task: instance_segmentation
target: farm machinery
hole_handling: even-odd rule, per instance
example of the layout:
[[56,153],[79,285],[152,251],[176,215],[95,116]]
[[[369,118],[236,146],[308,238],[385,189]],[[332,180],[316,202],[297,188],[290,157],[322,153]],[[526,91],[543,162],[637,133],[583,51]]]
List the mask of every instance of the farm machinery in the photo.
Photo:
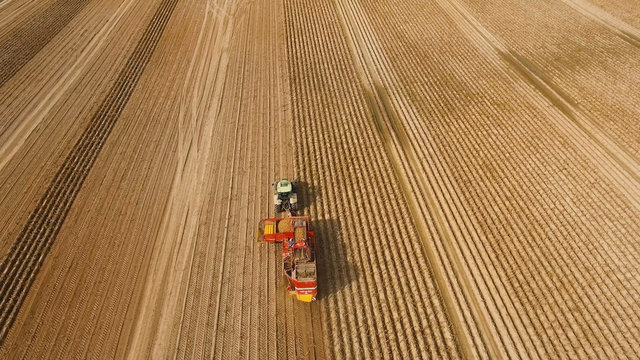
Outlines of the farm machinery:
[[285,211],[292,212],[296,211],[298,207],[297,198],[297,184],[295,181],[291,182],[287,178],[283,178],[279,181],[277,181],[272,184],[274,191],[273,197],[274,201],[274,209],[275,213],[279,213]]
[[259,225],[257,237],[259,242],[276,243],[281,243],[283,267],[283,271],[288,281],[287,291],[301,301],[306,302],[314,301],[317,293],[316,253],[314,232],[310,231],[308,217],[300,216],[294,216],[290,216],[283,218],[270,218],[262,220]]

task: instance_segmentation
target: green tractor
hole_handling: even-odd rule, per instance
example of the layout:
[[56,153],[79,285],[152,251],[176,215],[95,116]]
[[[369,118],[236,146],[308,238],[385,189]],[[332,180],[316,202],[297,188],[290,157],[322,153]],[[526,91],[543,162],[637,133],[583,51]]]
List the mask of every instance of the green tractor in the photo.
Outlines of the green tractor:
[[297,183],[294,181],[290,181],[286,178],[283,178],[279,181],[275,181],[272,185],[274,189],[274,209],[275,213],[279,213],[285,211],[291,212],[296,211],[298,207],[297,196]]

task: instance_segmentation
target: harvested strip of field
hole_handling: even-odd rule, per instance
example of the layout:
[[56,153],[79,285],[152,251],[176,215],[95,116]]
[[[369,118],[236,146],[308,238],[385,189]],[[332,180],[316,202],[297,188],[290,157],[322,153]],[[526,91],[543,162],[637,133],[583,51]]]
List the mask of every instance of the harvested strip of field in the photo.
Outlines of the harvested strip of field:
[[[286,10],[291,31],[290,46],[291,76],[296,94],[305,94],[316,101],[308,103],[294,101],[294,117],[300,120],[297,133],[308,140],[298,154],[299,178],[309,183],[320,174],[330,174],[325,181],[313,181],[315,185],[326,198],[311,207],[311,214],[322,219],[325,213],[327,225],[321,228],[326,235],[319,239],[320,258],[319,281],[330,286],[325,290],[330,294],[325,314],[332,314],[331,308],[348,308],[340,318],[330,317],[323,322],[330,324],[339,323],[343,329],[327,329],[330,335],[326,342],[333,345],[333,356],[402,355],[445,357],[457,354],[442,306],[414,228],[405,208],[397,207],[404,194],[394,184],[390,166],[381,152],[380,141],[366,107],[365,94],[352,64],[347,41],[339,39],[344,29],[330,19],[340,18],[341,5],[331,2],[320,2],[312,6],[294,1]],[[301,30],[309,24],[303,19],[315,19],[317,28],[309,34]],[[377,336],[381,333],[390,334],[388,329],[399,336],[395,341],[386,341]],[[336,78],[342,81],[318,82],[340,68]],[[312,34],[322,28],[328,35],[324,38],[315,38]],[[364,192],[376,188],[377,197],[367,199]],[[359,337],[343,337],[345,333],[360,333]],[[380,268],[369,268],[366,263],[379,263]],[[386,283],[383,294],[375,284]],[[321,159],[320,163],[308,163],[309,158]],[[333,53],[331,57],[323,56],[329,47]],[[306,14],[297,21],[295,14]],[[420,328],[421,335],[411,333]],[[359,101],[343,101],[350,97]],[[375,293],[379,296],[358,296]],[[388,308],[393,302],[400,306]]]
[[[631,1],[565,0],[545,3],[393,0],[252,1],[224,0],[74,1],[0,1],[0,59],[6,71],[0,92],[0,358],[357,358],[639,358],[640,354],[640,253],[640,148],[637,67],[636,22]],[[271,182],[283,177],[298,181],[300,214],[309,216],[317,244],[318,300],[311,304],[299,302],[286,293],[280,245],[255,242],[256,225],[260,219],[287,216],[273,213]]]

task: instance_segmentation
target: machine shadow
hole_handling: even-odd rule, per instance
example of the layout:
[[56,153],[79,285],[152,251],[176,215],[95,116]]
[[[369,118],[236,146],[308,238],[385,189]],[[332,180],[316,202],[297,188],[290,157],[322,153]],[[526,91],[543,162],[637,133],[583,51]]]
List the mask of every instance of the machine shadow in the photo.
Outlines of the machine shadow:
[[314,234],[316,239],[318,292],[316,298],[319,300],[327,298],[329,295],[338,293],[349,284],[356,281],[359,276],[359,272],[355,265],[348,260],[347,255],[348,247],[346,243],[346,239],[342,237],[342,231],[340,221],[336,219],[321,219],[312,222]]
[[307,182],[303,181],[297,181],[297,190],[299,202],[298,203],[298,210],[302,211],[309,208],[314,204],[316,199],[320,193],[320,189],[316,186]]

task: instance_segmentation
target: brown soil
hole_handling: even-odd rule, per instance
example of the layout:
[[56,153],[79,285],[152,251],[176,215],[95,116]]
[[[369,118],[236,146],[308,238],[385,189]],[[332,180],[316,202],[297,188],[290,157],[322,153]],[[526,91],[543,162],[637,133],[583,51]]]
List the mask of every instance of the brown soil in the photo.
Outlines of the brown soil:
[[[58,1],[0,0],[0,358],[321,358],[533,358],[640,358],[640,106],[640,26],[633,1],[564,0],[556,2],[438,0],[204,1],[178,0]],[[298,302],[285,291],[280,247],[253,241],[259,219],[273,216],[270,183],[281,177],[299,180],[302,214],[310,217],[317,244],[318,301],[310,304]],[[278,231],[292,230],[291,221],[281,220]]]

